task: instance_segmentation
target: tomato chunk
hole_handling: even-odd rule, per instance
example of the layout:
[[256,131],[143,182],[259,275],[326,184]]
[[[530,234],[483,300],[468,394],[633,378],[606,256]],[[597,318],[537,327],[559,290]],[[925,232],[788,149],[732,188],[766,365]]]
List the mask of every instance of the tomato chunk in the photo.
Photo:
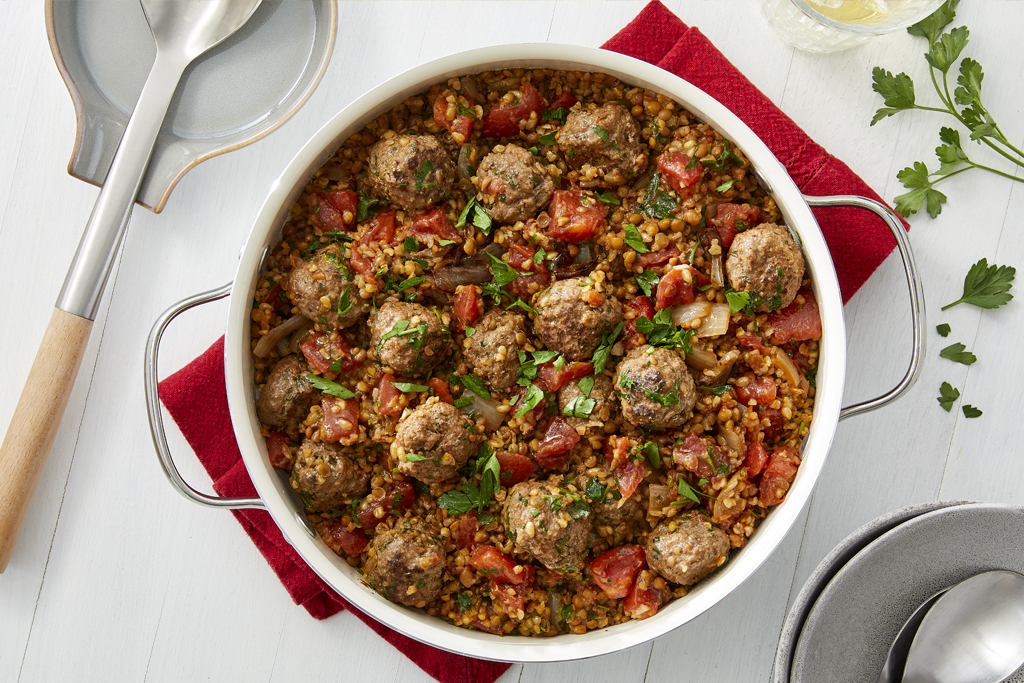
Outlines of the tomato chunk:
[[496,455],[500,468],[500,485],[506,487],[510,487],[528,479],[533,475],[535,468],[532,460],[528,457],[519,453],[499,452]]
[[680,252],[677,247],[673,245],[667,248],[638,255],[634,263],[643,268],[647,268],[665,264],[672,258],[680,256]]
[[550,281],[551,277],[550,271],[542,268],[531,274],[525,274],[518,277],[506,287],[517,296],[527,301],[537,292],[547,287]]
[[504,583],[492,583],[490,590],[491,597],[509,615],[519,616],[525,608],[525,601],[529,596],[533,589],[535,570],[532,565],[522,565],[523,580],[520,584]]
[[321,437],[324,442],[335,442],[358,435],[359,413],[359,401],[355,399],[343,399],[328,395],[324,395],[321,400],[322,415],[321,420]]
[[[510,402],[513,408],[512,415],[517,415],[528,392],[528,387],[520,386],[516,385],[511,391]],[[525,414],[528,417],[532,417],[535,422],[539,422],[545,411],[546,405],[546,397],[538,403],[539,404]],[[537,382],[533,383],[544,391]]]
[[392,384],[394,377],[390,375],[384,375],[381,380],[379,387],[378,400],[379,404],[378,413],[385,416],[396,417],[401,414],[403,407],[400,398],[403,393]]
[[[644,344],[646,340],[644,336],[636,330],[636,319],[624,321],[624,336],[623,340],[624,348],[628,351],[638,347]],[[637,318],[643,317],[649,320],[653,320],[655,313],[654,305],[648,296],[638,296],[627,302],[626,306],[633,309],[636,313]]]
[[743,204],[723,203],[717,205],[716,217],[710,221],[719,231],[722,247],[727,248],[731,245],[735,234],[755,226],[762,222],[762,213],[760,207]]
[[431,389],[441,402],[452,404],[454,403],[447,384],[441,377],[432,377],[427,381],[427,386]]
[[[796,299],[787,307],[769,314],[766,326],[771,329],[771,336],[779,344],[789,341],[802,341],[820,339],[822,332],[822,327],[818,305],[812,291],[806,288],[799,291]],[[798,303],[801,297],[805,300],[803,304]]]
[[395,234],[395,224],[396,210],[376,213],[370,220],[370,226],[357,243],[351,246],[351,257],[350,262],[353,268],[362,275],[367,282],[381,287],[382,283],[375,274],[378,267],[375,261],[361,253],[358,249],[359,245],[366,246],[373,244],[387,245],[393,242]]
[[[472,110],[475,105],[475,101],[469,97],[446,88],[438,97],[434,104],[433,111],[433,117],[436,122],[451,133],[456,142],[462,143],[466,141],[472,131],[475,115],[457,113],[453,119],[449,120],[447,116],[449,107],[456,107],[456,113],[460,106],[465,110]],[[455,103],[449,103],[448,97],[454,97]]]
[[699,477],[706,477],[710,479],[715,473],[715,466],[712,458],[716,449],[702,438],[692,433],[688,433],[681,444],[675,445],[673,449],[673,460],[675,464],[695,474]]
[[281,432],[271,432],[266,439],[266,444],[268,452],[268,457],[273,467],[279,469],[287,471],[291,470],[292,465],[292,461],[288,454],[290,450],[290,440],[287,435]]
[[597,557],[591,564],[592,574],[595,582],[610,598],[617,599],[628,597],[637,574],[644,565],[646,560],[644,548],[639,545],[623,545],[605,552]]
[[315,333],[300,345],[300,349],[309,364],[320,373],[330,372],[348,372],[361,366],[363,362],[352,359],[352,347],[343,331],[339,330],[328,335],[324,333]]
[[543,467],[549,469],[556,469],[564,465],[568,459],[570,450],[579,443],[580,437],[575,428],[559,415],[555,415],[551,418],[546,429],[544,437],[537,450],[537,462]]
[[553,98],[550,102],[548,106],[549,111],[561,108],[570,108],[578,102],[577,98],[570,92],[566,90],[564,90]]
[[630,497],[637,489],[647,474],[647,470],[642,460],[637,459],[635,460],[628,460],[619,466],[615,471],[616,478],[620,495],[624,498]]
[[642,620],[653,616],[658,610],[663,601],[662,591],[654,587],[653,582],[656,576],[652,571],[642,570],[638,575],[630,592],[623,603],[624,612],[635,620]]
[[455,294],[453,304],[454,326],[455,332],[463,332],[467,326],[471,326],[479,317],[483,305],[479,297],[481,290],[475,285],[465,285]]
[[748,477],[751,478],[756,476],[762,472],[768,460],[768,455],[766,450],[762,443],[755,442],[748,445],[747,452],[745,457],[744,464],[748,471]]
[[608,209],[603,203],[579,190],[557,190],[553,193],[549,212],[551,220],[547,233],[553,238],[573,243],[579,243],[593,238],[604,221]]
[[704,171],[704,167],[699,163],[691,163],[691,158],[681,151],[664,151],[656,160],[657,169],[668,181],[672,188],[684,199],[690,196],[694,190]]
[[328,525],[326,530],[328,535],[333,542],[338,545],[347,556],[354,557],[360,555],[365,549],[368,544],[368,540],[364,531],[358,528],[349,531],[346,525],[339,520],[335,520]]
[[694,301],[694,291],[693,287],[696,272],[691,266],[683,264],[672,267],[661,279],[657,288],[655,308],[659,310],[680,305],[688,304]]
[[750,401],[754,401],[755,405],[764,406],[769,406],[775,400],[777,392],[777,387],[774,381],[769,377],[755,378],[750,374],[749,383],[745,386],[735,386],[734,389],[738,400],[746,405],[750,405]]
[[389,490],[379,499],[364,504],[357,513],[357,517],[363,529],[373,529],[382,521],[391,515],[400,515],[403,510],[410,508],[414,504],[416,496],[415,489],[407,477],[403,475],[396,475]]
[[[506,583],[521,584],[527,577],[524,566],[518,564],[510,557],[492,545],[480,545],[472,552],[469,562],[477,571],[487,576],[493,583]],[[519,571],[515,571],[518,566]]]
[[508,253],[508,263],[514,269],[521,272],[532,270],[536,264],[532,260],[536,252],[536,250],[530,246],[514,243],[509,248]]
[[540,112],[544,105],[542,96],[532,84],[526,83],[516,90],[510,91],[513,96],[511,101],[505,102],[504,98],[486,112],[483,123],[482,134],[486,137],[501,137],[518,136],[520,129],[518,125],[520,121],[530,119],[531,114],[536,114],[539,120]]
[[463,241],[462,236],[451,224],[443,207],[439,206],[414,216],[408,230],[410,232],[418,237],[434,236],[440,239],[456,241],[460,243]]
[[[758,407],[757,412],[762,425],[761,429],[765,440],[772,440],[779,436],[786,421],[780,410],[769,407]],[[766,420],[769,425],[763,425]]]
[[799,454],[792,446],[781,446],[774,449],[765,468],[761,479],[759,496],[761,504],[767,506],[775,505],[783,501],[796,474],[800,461]]
[[478,529],[478,519],[476,513],[470,512],[462,515],[458,522],[458,528],[456,536],[456,544],[459,549],[472,549],[476,547],[475,536]]
[[566,363],[561,370],[557,369],[553,361],[541,365],[538,369],[537,384],[547,391],[556,392],[570,381],[584,377],[593,373],[594,369],[593,363],[587,362],[580,362]]

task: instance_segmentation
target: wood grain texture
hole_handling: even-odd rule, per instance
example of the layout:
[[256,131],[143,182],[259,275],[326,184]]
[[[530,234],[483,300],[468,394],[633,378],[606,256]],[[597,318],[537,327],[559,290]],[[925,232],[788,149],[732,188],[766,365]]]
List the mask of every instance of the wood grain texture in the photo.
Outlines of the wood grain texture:
[[[0,681],[304,681],[328,678],[409,683],[431,679],[349,613],[319,623],[294,604],[230,515],[193,507],[168,486],[155,460],[146,423],[141,376],[144,343],[150,324],[173,301],[232,279],[238,253],[267,189],[309,135],[351,101],[382,80],[435,57],[487,44],[545,41],[598,46],[640,11],[644,0],[605,2],[546,0],[519,2],[341,1],[338,41],[327,75],[308,103],[277,132],[254,145],[203,163],[183,178],[160,216],[136,212],[83,364],[15,556],[0,584]],[[1015,450],[1023,364],[1015,341],[1024,331],[1024,309],[1019,301],[992,312],[961,306],[941,314],[938,307],[958,297],[965,272],[977,258],[1022,267],[1024,186],[972,170],[941,186],[950,200],[939,219],[915,216],[911,233],[929,305],[928,351],[921,380],[908,396],[884,410],[842,423],[808,509],[778,550],[753,577],[713,610],[652,643],[579,663],[514,665],[501,681],[626,681],[767,682],[781,626],[791,600],[821,558],[854,528],[887,511],[926,500],[961,497],[1024,504],[1024,463]],[[7,424],[97,190],[65,175],[74,135],[73,108],[46,46],[41,3],[0,2],[0,62],[6,66],[0,135],[0,287],[18,307],[17,321],[0,329],[5,350],[0,356],[0,425]],[[876,65],[913,76],[922,103],[931,96],[921,41],[900,32],[837,55],[802,55],[779,41],[758,15],[758,0],[667,0],[668,8],[702,31],[757,85],[825,147],[848,163],[887,199],[902,192],[895,172],[917,160],[931,161],[939,127],[950,122],[938,114],[915,111],[868,126],[880,98],[870,90],[870,71]],[[891,258],[845,308],[850,353],[845,403],[871,397],[901,377],[909,352],[909,321],[901,267]],[[1024,2],[961,3],[958,20],[972,29],[967,53],[985,65],[986,103],[1007,134],[1023,142],[1024,91],[1017,84],[1024,60],[1014,31],[1024,20]],[[185,364],[224,332],[225,303],[190,310],[168,329],[160,365],[169,372]],[[986,414],[976,420],[942,411],[935,400],[940,382],[949,381]],[[169,440],[186,480],[209,481],[174,428]],[[970,369],[937,357],[941,347],[960,340],[980,357]],[[978,145],[969,146],[971,156],[1005,169]],[[939,321],[954,327],[947,341],[933,331]]]
[[92,321],[55,308],[0,449],[0,575],[4,572],[11,557],[55,438],[70,395],[67,384],[73,384],[77,376],[93,325]]

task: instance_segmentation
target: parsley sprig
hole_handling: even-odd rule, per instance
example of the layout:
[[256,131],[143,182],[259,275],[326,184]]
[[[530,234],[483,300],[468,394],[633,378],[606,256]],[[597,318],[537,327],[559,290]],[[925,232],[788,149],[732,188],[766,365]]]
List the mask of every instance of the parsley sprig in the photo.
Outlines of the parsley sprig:
[[450,514],[462,514],[474,509],[480,512],[494,500],[494,495],[500,488],[500,466],[496,454],[487,442],[481,445],[476,463],[476,471],[481,472],[480,487],[471,482],[464,483],[459,491],[449,491],[438,498],[439,507],[448,510]]
[[986,309],[996,308],[1009,302],[1014,297],[1008,293],[1015,276],[1015,268],[1007,266],[988,265],[987,259],[983,258],[972,266],[965,279],[962,298],[945,306],[940,310],[946,310],[961,303],[967,303]]
[[[914,109],[948,114],[970,132],[970,139],[986,145],[997,153],[1018,166],[1024,167],[1024,152],[1011,144],[980,99],[984,75],[981,65],[968,56],[960,61],[955,89],[950,92],[949,75],[969,41],[969,30],[964,26],[954,28],[947,33],[942,32],[953,21],[959,0],[947,0],[935,13],[907,29],[909,34],[926,38],[930,46],[925,56],[929,66],[929,75],[942,106],[921,105],[917,102],[913,80],[905,73],[894,74],[877,66],[873,70],[873,89],[882,96],[885,105],[877,110],[870,125],[900,112]],[[939,163],[938,171],[930,172],[925,163],[919,161],[899,172],[897,176],[909,192],[895,197],[897,211],[906,216],[916,213],[924,206],[933,219],[940,213],[948,197],[933,187],[938,183],[974,167],[1020,182],[1024,179],[971,160],[961,144],[959,131],[944,126],[938,135],[942,143],[935,150]]]

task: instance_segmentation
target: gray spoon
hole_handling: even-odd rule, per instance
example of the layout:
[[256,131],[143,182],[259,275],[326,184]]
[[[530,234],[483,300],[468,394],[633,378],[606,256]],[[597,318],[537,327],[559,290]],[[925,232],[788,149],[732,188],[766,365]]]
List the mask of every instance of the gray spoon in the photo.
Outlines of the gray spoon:
[[155,61],[119,145],[83,235],[0,450],[0,574],[6,568],[59,425],[88,340],[98,304],[127,226],[131,211],[169,105],[185,68],[196,58],[231,35],[249,19],[262,0],[140,0],[156,42]]
[[1024,663],[1024,576],[1012,571],[996,570],[979,574],[956,585],[943,595],[926,614],[910,648],[903,678],[904,683],[998,683],[1008,677]]

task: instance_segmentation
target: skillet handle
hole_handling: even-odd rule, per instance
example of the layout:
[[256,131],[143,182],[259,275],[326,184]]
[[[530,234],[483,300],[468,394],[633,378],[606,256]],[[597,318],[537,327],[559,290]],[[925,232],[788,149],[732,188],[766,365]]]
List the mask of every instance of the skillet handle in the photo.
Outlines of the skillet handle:
[[843,195],[818,197],[804,195],[805,201],[812,207],[824,207],[851,206],[866,209],[876,214],[887,224],[896,240],[897,246],[905,269],[909,293],[912,324],[912,354],[909,366],[904,376],[896,386],[878,397],[842,408],[839,418],[840,420],[880,408],[899,398],[911,388],[919,376],[921,368],[921,360],[925,351],[925,339],[924,329],[926,322],[925,299],[908,236],[895,213],[881,202],[858,196]]
[[195,295],[174,304],[161,315],[152,328],[146,346],[144,375],[147,409],[152,437],[163,471],[172,485],[183,495],[190,500],[205,507],[221,509],[267,509],[261,498],[227,498],[208,495],[194,489],[182,478],[173,461],[166,439],[158,390],[158,359],[160,342],[166,326],[182,312],[199,305],[224,298],[231,293],[232,282],[221,287]]

